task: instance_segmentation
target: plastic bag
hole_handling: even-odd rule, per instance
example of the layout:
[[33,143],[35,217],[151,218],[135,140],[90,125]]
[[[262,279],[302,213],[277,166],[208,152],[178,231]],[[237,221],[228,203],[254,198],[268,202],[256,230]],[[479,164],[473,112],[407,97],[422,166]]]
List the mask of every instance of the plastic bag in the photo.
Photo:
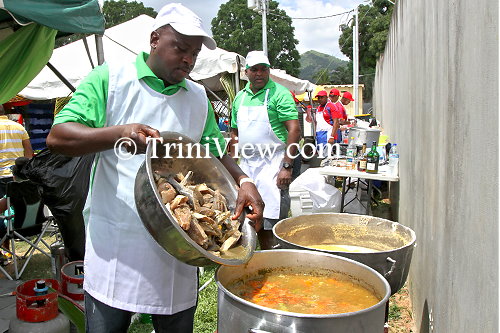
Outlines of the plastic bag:
[[340,212],[341,198],[341,193],[337,188],[325,182],[325,176],[320,174],[318,168],[309,168],[293,181],[290,186],[289,191],[308,191],[313,205],[312,210],[313,213],[322,212]]
[[69,261],[83,260],[85,251],[85,229],[82,211],[86,201],[89,185],[91,166],[95,155],[87,155],[79,157],[70,157],[58,154],[51,153],[48,149],[44,149],[29,161],[22,171],[27,178],[41,186],[42,190],[41,196],[45,205],[49,208],[57,223],[65,245],[65,250]]

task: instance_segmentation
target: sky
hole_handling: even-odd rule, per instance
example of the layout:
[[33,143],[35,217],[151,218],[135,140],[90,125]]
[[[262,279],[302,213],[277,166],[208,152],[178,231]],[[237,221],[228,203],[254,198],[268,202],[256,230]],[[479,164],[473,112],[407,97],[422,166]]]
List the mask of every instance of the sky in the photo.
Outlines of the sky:
[[[295,37],[299,42],[296,47],[300,54],[310,50],[314,50],[346,60],[346,56],[342,54],[339,48],[338,39],[341,33],[338,26],[352,18],[352,13],[338,16],[319,19],[293,19],[296,18],[311,18],[327,16],[345,12],[353,9],[358,5],[367,0],[339,0],[335,1],[321,0],[276,0],[279,4],[278,8],[284,10],[292,19],[292,23],[295,29]],[[158,12],[164,4],[175,2],[181,3],[190,9],[202,18],[205,29],[211,34],[210,28],[212,19],[217,15],[220,5],[227,2],[227,0],[145,0],[141,0],[146,7],[152,7]]]

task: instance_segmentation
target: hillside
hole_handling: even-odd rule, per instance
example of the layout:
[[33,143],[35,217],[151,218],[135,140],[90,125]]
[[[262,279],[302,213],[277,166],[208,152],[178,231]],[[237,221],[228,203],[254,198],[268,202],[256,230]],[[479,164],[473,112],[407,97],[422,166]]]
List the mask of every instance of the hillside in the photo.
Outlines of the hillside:
[[301,54],[300,61],[300,71],[299,78],[308,80],[313,82],[313,75],[320,70],[326,68],[330,63],[329,69],[333,71],[338,68],[337,67],[346,65],[347,61],[342,60],[338,58],[322,53],[315,51],[311,50]]

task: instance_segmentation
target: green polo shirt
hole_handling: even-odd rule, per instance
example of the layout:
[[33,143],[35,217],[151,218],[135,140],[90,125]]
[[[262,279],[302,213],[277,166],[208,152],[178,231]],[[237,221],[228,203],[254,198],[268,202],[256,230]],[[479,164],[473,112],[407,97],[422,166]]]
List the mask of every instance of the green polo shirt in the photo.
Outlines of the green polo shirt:
[[250,88],[250,81],[246,84],[245,88],[238,93],[233,101],[231,126],[237,129],[237,115],[243,96],[245,96],[243,106],[263,106],[267,88],[269,89],[268,100],[268,115],[271,127],[278,138],[286,143],[288,132],[284,123],[285,121],[298,119],[298,113],[292,96],[289,90],[283,86],[269,79],[268,83],[260,90],[254,94]]
[[[94,128],[104,127],[106,120],[106,109],[108,96],[109,74],[109,69],[107,63],[95,68],[81,83],[66,106],[55,116],[53,125],[69,122],[76,122]],[[165,87],[165,83],[154,74],[146,63],[149,54],[142,52],[137,56],[135,64],[136,66],[138,79],[143,80],[149,87],[158,92],[169,96],[174,94],[180,89],[187,89],[186,81],[184,80],[179,83]],[[225,144],[224,139],[217,125],[213,108],[207,98],[208,106],[208,114],[200,143],[203,144],[208,143],[210,148],[210,152],[216,156],[220,155],[213,140],[216,139],[221,147],[225,150]],[[211,139],[206,140],[207,137]]]

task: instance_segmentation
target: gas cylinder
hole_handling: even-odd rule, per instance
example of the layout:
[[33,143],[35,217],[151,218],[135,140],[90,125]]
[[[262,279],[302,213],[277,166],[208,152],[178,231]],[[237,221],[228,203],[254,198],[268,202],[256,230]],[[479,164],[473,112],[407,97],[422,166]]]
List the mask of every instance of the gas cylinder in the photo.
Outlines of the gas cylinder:
[[[61,291],[63,295],[67,296],[83,307],[84,307],[84,292],[83,288],[84,276],[84,266],[83,261],[75,261],[64,264],[61,269],[60,276],[61,274]],[[70,332],[73,333],[77,332],[76,326],[71,323],[70,326]]]
[[61,269],[61,291],[62,293],[78,303],[83,306],[84,296],[83,286],[84,278],[84,266],[83,261],[74,261],[65,264]]
[[65,249],[64,244],[60,235],[58,234],[55,242],[50,245],[51,257],[51,265],[53,277],[55,279],[58,281],[61,281],[60,277],[60,273],[62,266],[68,262],[67,258],[65,254]]
[[59,286],[56,280],[49,279],[45,280],[30,280],[20,285],[16,289],[16,317],[10,320],[9,333],[70,333],[70,324],[68,319],[58,311],[58,297],[57,292],[49,291],[48,287],[58,290]]

